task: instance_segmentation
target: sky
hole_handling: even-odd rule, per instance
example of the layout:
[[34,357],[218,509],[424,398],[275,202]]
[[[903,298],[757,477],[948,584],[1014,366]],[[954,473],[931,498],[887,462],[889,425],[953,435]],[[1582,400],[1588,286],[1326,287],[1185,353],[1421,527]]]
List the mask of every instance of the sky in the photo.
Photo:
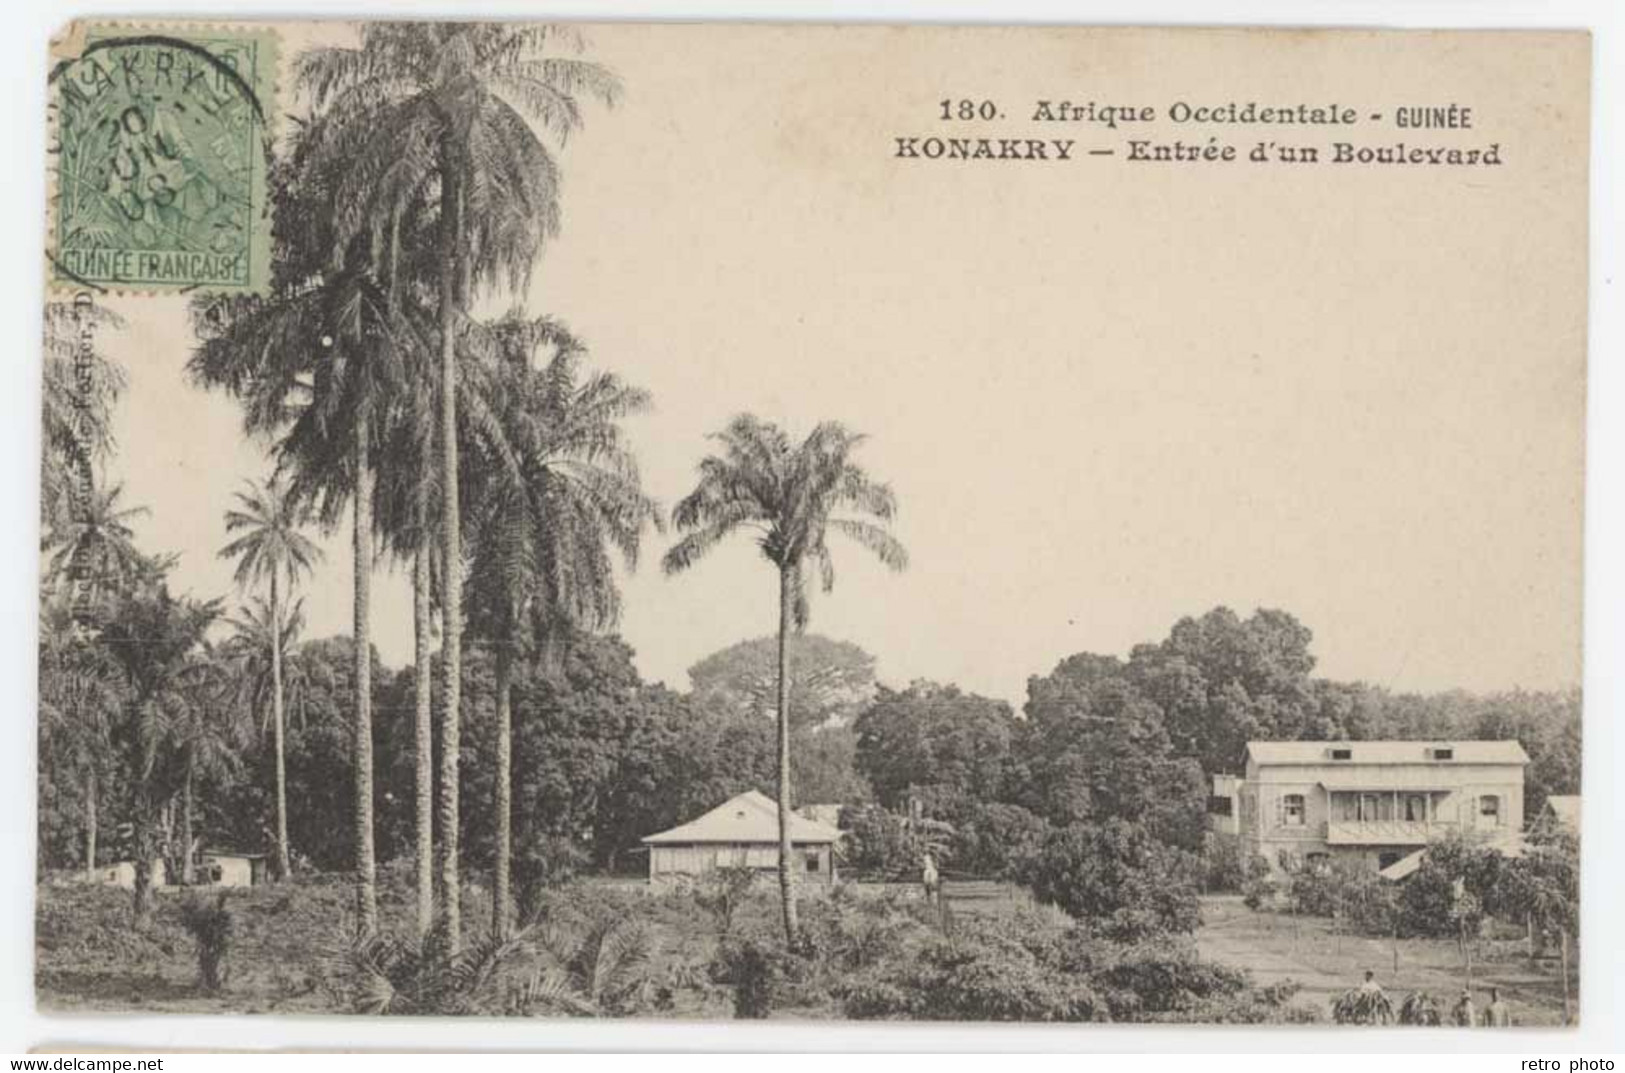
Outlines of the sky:
[[[1561,150],[1574,125],[1516,87],[1541,83],[1541,54],[1518,53],[1522,82],[1485,55],[1459,67],[1429,46],[1260,51],[1251,63],[1220,62],[1203,38],[1036,36],[984,29],[977,42],[948,31],[618,26],[592,31],[592,49],[628,86],[616,109],[588,108],[586,127],[562,149],[564,224],[525,296],[529,311],[559,316],[589,345],[594,363],[652,391],[655,411],[627,422],[649,492],[669,507],[690,489],[709,434],[745,410],[804,432],[830,418],[869,434],[860,460],[896,490],[910,569],[890,575],[854,546],[837,547],[837,589],[814,599],[812,629],[868,648],[885,683],[932,678],[1021,704],[1027,679],[1077,651],[1120,654],[1217,605],[1285,608],[1313,629],[1320,674],[1410,690],[1560,688],[1579,684],[1585,276],[1583,174]],[[1508,150],[1498,173],[1159,168],[1112,161],[1075,167],[919,165],[891,157],[894,136],[936,133],[943,86],[971,87],[1007,107],[1012,135],[1102,137],[1025,121],[1033,99],[1062,93],[1164,102],[1208,80],[1241,94],[1314,100],[1364,89],[1361,108],[1434,95],[1444,76]],[[130,370],[112,473],[150,513],[136,527],[146,548],[181,553],[175,586],[205,596],[230,591],[230,565],[215,559],[232,490],[265,472],[263,445],[242,441],[234,403],[185,384],[184,301],[176,298],[114,298],[127,327],[102,345]],[[624,634],[645,677],[685,687],[687,667],[716,649],[776,628],[775,578],[745,539],[683,576],[663,577],[658,559],[672,537],[651,534],[638,568],[624,579]],[[324,538],[327,561],[304,589],[310,637],[349,632],[351,553],[345,531]],[[374,584],[373,639],[391,667],[410,660],[411,608],[407,574],[384,566]]]

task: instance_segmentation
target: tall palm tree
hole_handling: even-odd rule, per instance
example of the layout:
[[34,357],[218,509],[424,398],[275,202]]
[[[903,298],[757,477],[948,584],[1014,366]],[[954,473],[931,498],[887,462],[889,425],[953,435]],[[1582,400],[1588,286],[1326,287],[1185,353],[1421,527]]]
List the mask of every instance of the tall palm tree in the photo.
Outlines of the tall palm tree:
[[[376,866],[374,858],[371,692],[370,582],[373,566],[375,471],[395,404],[429,350],[423,301],[398,301],[398,288],[414,285],[422,258],[394,256],[401,231],[393,229],[388,257],[373,257],[371,235],[353,235],[345,244],[336,241],[337,190],[349,161],[342,150],[343,134],[320,122],[299,127],[273,179],[279,230],[270,296],[203,300],[193,307],[200,346],[188,365],[191,376],[202,385],[224,389],[240,401],[248,433],[272,440],[278,471],[286,475],[290,500],[330,531],[349,513],[352,528],[354,609],[354,721],[357,927],[365,934],[376,928]],[[399,241],[402,251],[427,249],[424,242]],[[380,281],[380,264],[392,274]]]
[[334,201],[339,210],[335,249],[347,248],[359,234],[383,235],[409,214],[435,213],[438,313],[443,586],[442,659],[444,670],[441,794],[442,907],[451,948],[458,949],[461,935],[458,824],[462,583],[458,407],[460,400],[458,341],[475,285],[502,282],[522,292],[545,238],[558,232],[558,170],[539,128],[562,139],[582,124],[581,95],[614,102],[619,82],[601,65],[549,51],[558,41],[580,52],[580,36],[561,27],[452,23],[369,23],[359,48],[313,49],[300,57],[297,76],[329,124],[344,132],[348,171]]
[[821,423],[798,445],[780,427],[748,414],[736,417],[715,439],[723,450],[700,461],[697,487],[674,509],[674,524],[686,535],[667,552],[662,565],[669,575],[689,569],[725,538],[741,530],[749,531],[778,576],[779,602],[777,702],[779,873],[785,934],[791,947],[799,942],[790,832],[791,809],[789,688],[791,672],[788,638],[809,620],[808,572],[816,568],[824,592],[833,589],[835,574],[827,537],[832,531],[856,542],[894,571],[907,567],[907,552],[886,527],[896,513],[896,499],[889,486],[873,481],[851,456],[865,438],[832,421]]
[[70,602],[55,598],[42,604],[39,649],[40,735],[42,755],[49,757],[54,771],[70,770],[78,775],[84,800],[85,865],[87,880],[94,877],[98,851],[100,783],[111,746],[111,727],[124,701],[119,684],[119,673],[102,647],[92,642],[73,614]]
[[[617,621],[621,608],[611,555],[617,551],[628,569],[635,568],[642,533],[649,524],[663,529],[658,506],[643,493],[638,467],[620,426],[621,419],[647,410],[650,396],[607,372],[580,378],[581,344],[555,321],[511,316],[493,326],[489,336],[501,373],[497,379],[505,458],[472,458],[469,519],[472,537],[470,624],[488,637],[495,650],[497,733],[493,933],[502,936],[511,923],[511,698],[514,663],[532,641],[546,643],[566,631],[607,629]],[[551,351],[544,365],[534,364],[541,348]]]
[[285,483],[274,477],[263,484],[249,481],[244,490],[234,493],[237,504],[225,514],[226,532],[237,535],[218,552],[221,558],[237,561],[234,578],[240,588],[265,586],[271,624],[272,716],[274,733],[276,817],[276,869],[278,878],[287,878],[290,870],[287,833],[284,706],[282,671],[282,585],[291,591],[303,576],[308,576],[323,555],[317,545],[300,531],[301,521]]

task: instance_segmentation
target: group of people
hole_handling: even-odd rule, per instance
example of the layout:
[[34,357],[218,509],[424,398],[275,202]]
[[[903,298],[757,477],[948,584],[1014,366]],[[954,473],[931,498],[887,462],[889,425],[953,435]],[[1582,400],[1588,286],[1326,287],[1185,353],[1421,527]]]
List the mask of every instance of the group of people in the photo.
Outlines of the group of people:
[[[1509,1007],[1501,1000],[1498,987],[1489,988],[1490,1001],[1481,1014],[1477,1010],[1471,988],[1464,988],[1450,1012],[1450,1023],[1463,1027],[1511,1027],[1513,1023]],[[1360,991],[1381,994],[1383,988],[1377,982],[1373,971],[1367,969]]]

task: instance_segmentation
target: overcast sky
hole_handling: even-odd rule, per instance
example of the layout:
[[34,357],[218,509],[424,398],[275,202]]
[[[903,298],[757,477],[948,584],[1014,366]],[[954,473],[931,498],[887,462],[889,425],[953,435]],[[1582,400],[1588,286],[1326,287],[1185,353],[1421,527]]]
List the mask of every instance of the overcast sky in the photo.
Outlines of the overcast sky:
[[[1118,158],[1066,167],[921,164],[891,159],[894,135],[931,133],[944,86],[975,87],[1019,117],[1035,99],[1087,82],[1130,100],[1172,100],[1168,70],[1203,79],[1200,40],[1153,48],[1034,38],[973,50],[949,33],[899,42],[892,32],[621,28],[597,30],[594,51],[625,78],[629,94],[616,110],[589,109],[587,128],[564,149],[564,230],[537,273],[528,308],[564,318],[603,365],[653,392],[657,412],[629,423],[650,491],[669,507],[688,490],[707,435],[744,410],[805,430],[829,417],[872,435],[861,460],[896,488],[911,569],[892,577],[852,546],[837,549],[838,588],[814,601],[813,628],[873,651],[884,682],[929,677],[1021,703],[1027,678],[1079,650],[1118,654],[1215,605],[1284,607],[1313,629],[1321,673],[1408,689],[1562,687],[1579,683],[1584,205],[1563,165],[1526,114],[1510,73],[1482,64],[1456,79],[1486,122],[1527,123],[1507,165],[1493,175],[1136,167]],[[205,596],[228,590],[230,565],[214,560],[232,488],[264,471],[260,447],[240,441],[235,404],[184,385],[181,299],[117,299],[129,328],[104,346],[132,370],[114,473],[153,514],[137,526],[148,550],[180,551],[177,586]],[[744,540],[678,579],[657,570],[667,539],[652,537],[639,570],[626,581],[624,632],[646,677],[686,686],[686,667],[717,648],[776,626],[771,571]],[[1364,54],[1344,42],[1318,56],[1277,50],[1237,75],[1251,92],[1316,99],[1376,80],[1402,101],[1433,58]],[[327,539],[328,561],[305,591],[310,637],[350,630],[349,549],[344,532]],[[374,640],[391,666],[410,659],[408,578],[396,570],[375,583]],[[1015,122],[1010,134],[1098,138],[1097,132]]]

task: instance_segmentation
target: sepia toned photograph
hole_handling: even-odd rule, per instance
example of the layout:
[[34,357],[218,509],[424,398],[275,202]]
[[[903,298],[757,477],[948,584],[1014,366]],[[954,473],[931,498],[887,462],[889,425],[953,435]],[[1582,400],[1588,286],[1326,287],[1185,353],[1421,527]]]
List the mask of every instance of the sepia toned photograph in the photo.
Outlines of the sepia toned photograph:
[[1580,887],[1590,35],[1576,32],[411,21],[103,20],[71,22],[49,45],[39,535],[35,1000],[46,1013],[1308,1026],[1573,1027],[1583,1018]]

